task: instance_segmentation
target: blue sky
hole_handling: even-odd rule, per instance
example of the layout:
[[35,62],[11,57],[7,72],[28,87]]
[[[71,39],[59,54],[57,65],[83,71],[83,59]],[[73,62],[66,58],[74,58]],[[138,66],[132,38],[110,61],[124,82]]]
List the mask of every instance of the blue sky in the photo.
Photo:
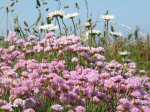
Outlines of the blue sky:
[[[135,28],[135,26],[139,26],[142,31],[145,32],[150,32],[150,24],[149,19],[150,21],[150,16],[149,9],[150,11],[149,3],[150,5],[150,0],[88,0],[90,13],[92,13],[92,17],[95,18],[96,18],[101,15],[108,9],[115,17],[115,22],[118,24],[124,24],[130,26],[131,28]],[[19,14],[21,20],[25,20],[30,22],[31,24],[37,15],[37,11],[34,9],[33,2],[36,0],[21,0],[20,5],[17,6],[17,14]],[[84,0],[61,0],[64,1],[64,4],[68,4],[72,6],[71,7],[75,6],[73,5],[76,1],[80,3],[81,13],[80,15],[83,21],[85,19],[86,15],[85,5]],[[0,30],[2,30],[5,25],[5,16],[4,11],[0,10],[0,18],[1,16],[0,21],[1,25],[0,26]],[[53,1],[55,0],[50,0],[50,5],[49,3],[50,11],[56,10],[58,5]],[[0,7],[4,5],[8,0],[0,0]],[[71,9],[66,11],[67,12],[73,12],[75,11],[72,7]],[[99,24],[102,25],[102,23]],[[98,26],[101,27],[103,26]],[[47,15],[46,13],[45,15]]]

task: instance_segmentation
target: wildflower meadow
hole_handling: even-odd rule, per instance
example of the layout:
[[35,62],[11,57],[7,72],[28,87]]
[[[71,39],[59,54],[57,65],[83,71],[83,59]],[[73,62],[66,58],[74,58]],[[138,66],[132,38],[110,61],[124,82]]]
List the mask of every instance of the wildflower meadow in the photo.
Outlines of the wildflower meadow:
[[[49,0],[35,0],[35,9],[39,13],[31,25],[28,21],[21,21],[16,13],[16,7],[21,4],[21,0],[8,0],[7,4],[0,7],[0,12],[2,9],[2,13],[6,13],[6,23],[3,28],[5,32],[0,38],[0,112],[150,112],[150,37],[148,33],[144,35],[137,26],[133,31],[126,34],[117,30],[113,23],[115,19],[115,14],[112,14],[111,11],[107,10],[100,15],[97,20],[90,16],[88,0],[84,0],[85,9],[87,13],[82,16],[86,16],[86,21],[81,20],[80,5],[77,1],[74,4],[75,11],[71,13],[64,10],[70,10],[74,6],[64,5],[62,0],[51,0],[55,3],[57,10],[51,11],[50,8]],[[97,26],[100,19],[103,23],[103,31],[99,30]],[[10,24],[14,24],[11,30]],[[10,19],[10,15],[15,18]]]

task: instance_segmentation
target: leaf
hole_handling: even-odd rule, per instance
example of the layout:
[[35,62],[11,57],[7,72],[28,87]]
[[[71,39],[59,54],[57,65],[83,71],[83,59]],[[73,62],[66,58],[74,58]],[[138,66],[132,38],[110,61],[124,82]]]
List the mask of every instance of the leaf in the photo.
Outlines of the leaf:
[[52,20],[51,18],[47,17],[47,24],[51,24]]
[[37,6],[40,7],[41,5],[41,4],[39,0],[36,0]]
[[36,27],[40,21],[42,17],[41,11],[39,9],[38,12],[39,10],[39,15],[35,23]]
[[33,32],[35,33],[39,33],[38,32],[37,30],[33,28]]
[[24,24],[27,28],[29,26],[27,22],[25,21],[24,20]]
[[43,2],[43,5],[47,5],[48,3],[47,2]]
[[7,6],[6,8],[6,12],[8,13],[9,12],[9,8]]
[[108,9],[107,11],[106,9],[105,15],[108,15],[109,13]]
[[114,32],[115,32],[114,26],[111,25],[111,31]]
[[12,2],[10,5],[10,7],[13,7],[15,4],[15,2]]
[[14,28],[15,32],[21,33],[20,32],[20,31],[19,27],[15,26],[15,30]]
[[64,8],[65,9],[69,8],[69,5],[65,5]]
[[0,6],[0,10],[4,8],[3,5],[1,8]]
[[134,32],[135,40],[138,40],[139,38],[139,31],[140,31],[139,27],[136,27],[136,28]]
[[14,9],[11,9],[12,14],[14,11]]
[[76,7],[79,11],[80,8],[78,3],[76,1],[75,5],[75,9]]
[[132,38],[133,34],[131,32],[128,36],[128,40],[130,40]]
[[44,9],[47,11],[49,11],[49,8]]

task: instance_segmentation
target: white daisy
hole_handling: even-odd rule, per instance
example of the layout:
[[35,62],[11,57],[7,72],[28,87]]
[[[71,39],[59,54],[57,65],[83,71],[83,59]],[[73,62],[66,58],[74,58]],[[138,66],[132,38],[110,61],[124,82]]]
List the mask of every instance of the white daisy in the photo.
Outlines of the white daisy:
[[79,16],[79,13],[71,13],[73,14],[68,14],[64,17],[67,19],[71,19],[76,17]]
[[88,22],[86,22],[85,24],[85,28],[86,26],[87,28],[91,26],[92,25]]
[[39,26],[40,31],[41,30],[44,30],[53,31],[58,29],[58,26],[51,24],[47,24],[45,25]]
[[103,15],[102,18],[103,19],[108,21],[114,19],[114,16],[112,15]]
[[130,52],[126,51],[120,51],[119,54],[121,56],[126,56],[130,55]]
[[50,12],[48,15],[49,18],[60,17],[64,17],[65,14],[63,10],[57,10],[53,12]]
[[144,74],[147,72],[144,70],[139,70],[139,73]]
[[79,60],[77,57],[73,57],[71,60],[71,62],[75,62],[75,63],[79,61]]
[[109,33],[113,36],[119,37],[122,37],[122,33],[120,32],[111,32]]
[[90,31],[90,30],[86,32],[86,36],[88,36],[90,34],[94,34],[97,35],[102,33],[98,30],[94,30]]
[[53,106],[52,104],[51,109],[58,112],[62,112],[64,109],[65,108],[61,105],[57,104],[54,105]]

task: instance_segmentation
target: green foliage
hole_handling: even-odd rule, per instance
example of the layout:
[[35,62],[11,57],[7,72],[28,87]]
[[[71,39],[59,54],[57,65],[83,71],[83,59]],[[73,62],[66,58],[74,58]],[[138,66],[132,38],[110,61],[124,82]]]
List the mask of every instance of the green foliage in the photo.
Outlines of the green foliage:
[[150,50],[149,52],[150,46],[150,42],[146,41],[141,41],[131,42],[131,43],[128,41],[122,40],[118,40],[120,41],[117,41],[107,47],[105,55],[107,59],[108,60],[112,60],[114,59],[120,62],[122,62],[121,57],[118,53],[120,51],[124,51],[126,50],[132,54],[129,55],[129,59],[130,59],[137,63],[138,68],[144,70],[146,70],[149,76],[150,68]]
[[2,40],[4,39],[0,40],[0,48],[7,48],[8,47],[8,43],[4,41]]
[[0,112],[6,112],[4,110],[0,109]]

